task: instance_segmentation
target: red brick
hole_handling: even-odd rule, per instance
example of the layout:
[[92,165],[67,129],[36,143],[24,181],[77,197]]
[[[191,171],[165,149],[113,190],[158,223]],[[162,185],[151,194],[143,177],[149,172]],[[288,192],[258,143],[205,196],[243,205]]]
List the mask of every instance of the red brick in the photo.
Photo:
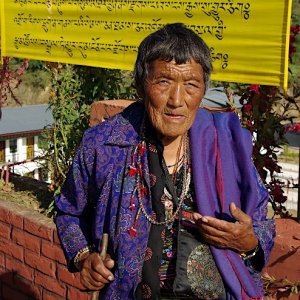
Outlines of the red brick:
[[66,296],[66,287],[55,279],[43,274],[38,271],[36,271],[35,282],[35,284],[42,286],[44,288],[49,291],[64,297]]
[[42,299],[42,288],[39,287],[32,284],[32,281],[27,280],[17,275],[15,275],[13,280],[14,284],[14,287],[18,289],[20,291],[29,296],[30,296],[30,299]]
[[10,224],[11,224],[22,229],[23,227],[23,217],[19,215],[14,213],[14,212],[7,209],[3,207],[0,207],[0,220],[5,223]]
[[4,239],[0,237],[0,252],[7,254],[9,256],[13,257],[22,261],[24,260],[24,251],[23,247],[19,246],[12,242],[8,240]]
[[58,265],[57,268],[57,277],[59,280],[64,282],[72,286],[80,289],[84,289],[84,288],[80,282],[80,277],[79,273],[70,273],[67,269],[67,267],[62,265]]
[[32,281],[33,280],[33,276],[34,270],[30,267],[14,259],[9,259],[11,258],[6,257],[6,269],[12,271],[25,278]]
[[69,287],[68,286],[68,291],[66,299],[69,300],[75,300],[73,299],[80,300],[91,300],[92,294],[91,292],[82,292],[75,288]]
[[14,228],[13,227],[12,236],[12,240],[16,242],[16,244],[20,245],[35,252],[39,254],[40,253],[41,243],[41,239],[22,230],[21,230]]
[[58,234],[56,230],[55,229],[53,233],[54,233],[53,239],[55,244],[60,245],[61,245],[60,240],[58,236]]
[[[65,298],[63,297],[61,297],[56,294],[49,292],[45,290],[44,290],[43,294],[43,298],[41,299],[46,300],[65,300]],[[75,300],[77,300],[77,298],[72,299]]]
[[33,268],[38,270],[45,274],[55,278],[56,276],[55,271],[56,273],[56,267],[55,262],[42,256],[38,255],[37,254],[27,250],[25,250],[25,255],[24,259],[25,263]]
[[2,290],[3,296],[3,300],[14,300],[12,299],[19,300],[28,300],[28,297],[24,294],[18,291],[17,291],[13,288],[11,288],[7,286],[3,286],[3,292]]
[[102,101],[98,101],[93,103],[91,107],[90,120],[89,126],[93,126],[101,122],[105,119],[114,115],[120,112],[125,108],[133,102],[129,100],[106,100]]
[[24,218],[24,229],[32,234],[42,238],[46,239],[50,241],[53,241],[53,228],[40,223],[39,220],[30,219]]
[[63,251],[60,246],[57,245],[44,240],[42,240],[42,255],[44,255],[44,256],[59,262],[66,265],[66,260]]
[[1,222],[0,223],[0,236],[9,240],[10,239],[11,229],[11,225]]
[[0,267],[6,268],[5,267],[5,261],[4,254],[0,253]]

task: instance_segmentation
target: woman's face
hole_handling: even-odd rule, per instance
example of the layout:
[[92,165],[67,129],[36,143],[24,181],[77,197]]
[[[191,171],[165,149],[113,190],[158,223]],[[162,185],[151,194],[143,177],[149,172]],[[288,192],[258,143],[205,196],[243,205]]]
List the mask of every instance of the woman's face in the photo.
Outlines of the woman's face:
[[161,60],[155,60],[150,65],[148,77],[145,84],[145,92],[144,99],[149,118],[154,127],[161,138],[171,138],[173,139],[182,135],[191,127],[194,120],[201,101],[205,91],[205,87],[203,70],[201,65],[192,60],[184,64],[179,65],[172,61],[168,62]]

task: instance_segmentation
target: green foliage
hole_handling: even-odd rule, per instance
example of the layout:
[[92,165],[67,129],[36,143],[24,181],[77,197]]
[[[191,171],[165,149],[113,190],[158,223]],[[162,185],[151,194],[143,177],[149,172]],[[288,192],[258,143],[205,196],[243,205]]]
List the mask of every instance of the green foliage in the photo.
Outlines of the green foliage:
[[38,69],[39,70],[37,70],[33,72],[26,72],[23,78],[23,83],[28,86],[30,86],[36,89],[43,90],[48,86],[49,86],[51,79],[51,74],[48,72],[47,71]]
[[28,72],[35,72],[41,70],[45,70],[45,62],[38,60],[31,60],[29,61],[29,65],[27,71]]
[[36,89],[44,90],[47,86],[49,86],[51,79],[51,74],[47,68],[44,62],[36,60],[30,60],[29,63],[28,67],[25,74],[24,75],[23,79],[23,83],[28,86],[30,86]]
[[53,64],[51,67],[52,75],[50,100],[49,101],[49,107],[52,111],[54,120],[53,130],[49,131],[50,135],[49,137],[50,143],[47,150],[48,154],[52,180],[54,189],[60,186],[63,181],[71,163],[75,151],[83,132],[88,125],[89,105],[85,103],[81,90],[81,83],[77,74],[72,65]]
[[135,98],[135,92],[131,85],[132,80],[130,72],[123,71],[112,69],[107,69],[94,67],[76,66],[75,70],[79,77],[81,81],[82,87],[82,93],[86,99],[89,99],[92,103],[94,100],[117,99],[124,99]]
[[[37,60],[28,60],[28,65],[26,71],[29,72],[34,72],[38,70],[45,70],[45,64],[43,61]],[[10,58],[10,65],[12,69],[14,69],[18,68],[19,65],[23,63],[23,59],[17,58]]]
[[291,20],[292,22],[290,40],[290,57],[289,72],[290,70],[289,79],[290,83],[294,85],[297,85],[299,90],[300,84],[300,37],[299,33],[300,15],[300,3],[298,0],[294,0],[293,3],[292,17]]
[[293,282],[287,279],[288,278],[276,279],[275,277],[271,276],[267,273],[263,273],[265,274],[262,277],[264,286],[265,296],[269,297],[272,299],[286,299],[290,297],[299,293],[300,289],[300,281],[297,281]]
[[90,106],[95,100],[104,99],[132,98],[135,97],[130,84],[130,73],[117,70],[112,70],[62,64],[49,64],[49,69],[52,75],[51,82],[51,89],[49,105],[53,112],[54,123],[53,130],[48,130],[46,138],[49,142],[43,146],[46,151],[47,163],[51,174],[52,190],[58,193],[73,159],[76,149],[80,142],[83,133],[88,127],[89,122]]

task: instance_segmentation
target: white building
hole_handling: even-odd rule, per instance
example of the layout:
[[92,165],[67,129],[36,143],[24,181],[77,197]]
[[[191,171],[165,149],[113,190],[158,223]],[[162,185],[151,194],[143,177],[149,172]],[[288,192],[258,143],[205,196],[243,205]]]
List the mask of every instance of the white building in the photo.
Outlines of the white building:
[[2,117],[0,120],[0,168],[7,163],[14,163],[26,161],[25,163],[16,165],[11,167],[11,171],[22,176],[26,175],[41,180],[42,178],[41,166],[37,161],[29,161],[42,154],[38,146],[39,142],[39,137],[45,127],[51,127],[53,120],[51,111],[47,109],[47,105],[34,105],[29,106],[2,108]]

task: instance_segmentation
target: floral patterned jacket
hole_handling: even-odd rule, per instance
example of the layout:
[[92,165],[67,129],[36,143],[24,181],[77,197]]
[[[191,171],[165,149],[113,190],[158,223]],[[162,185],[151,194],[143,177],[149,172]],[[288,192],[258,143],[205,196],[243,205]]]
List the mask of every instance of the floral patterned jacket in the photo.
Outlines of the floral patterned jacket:
[[[108,252],[115,261],[114,275],[115,279],[101,291],[101,299],[112,299],[116,300],[135,299],[135,290],[141,279],[141,274],[150,226],[145,217],[141,215],[136,226],[138,236],[130,236],[129,231],[135,219],[136,211],[129,209],[130,203],[135,184],[135,177],[129,176],[128,172],[134,158],[133,152],[138,142],[140,128],[143,116],[144,107],[142,103],[135,103],[119,114],[98,125],[87,130],[84,135],[60,195],[55,198],[55,203],[58,214],[56,221],[59,236],[71,271],[75,271],[72,260],[79,250],[89,245],[93,245],[99,250],[103,231],[109,234]],[[193,176],[197,203],[199,212],[205,215],[224,217],[229,214],[229,203],[233,201],[252,217],[254,229],[264,252],[264,260],[267,261],[272,247],[275,232],[273,221],[266,219],[268,197],[268,193],[261,183],[250,158],[252,149],[250,134],[241,128],[238,118],[234,113],[210,113],[204,110],[200,110],[189,133],[191,146]],[[262,299],[259,274],[251,265],[246,266],[238,254],[230,250],[222,250],[211,247],[213,256],[225,283],[227,292],[227,299]],[[147,158],[142,160],[143,168],[143,175],[150,191],[149,176]],[[148,192],[143,199],[147,213],[151,214],[151,200]]]

